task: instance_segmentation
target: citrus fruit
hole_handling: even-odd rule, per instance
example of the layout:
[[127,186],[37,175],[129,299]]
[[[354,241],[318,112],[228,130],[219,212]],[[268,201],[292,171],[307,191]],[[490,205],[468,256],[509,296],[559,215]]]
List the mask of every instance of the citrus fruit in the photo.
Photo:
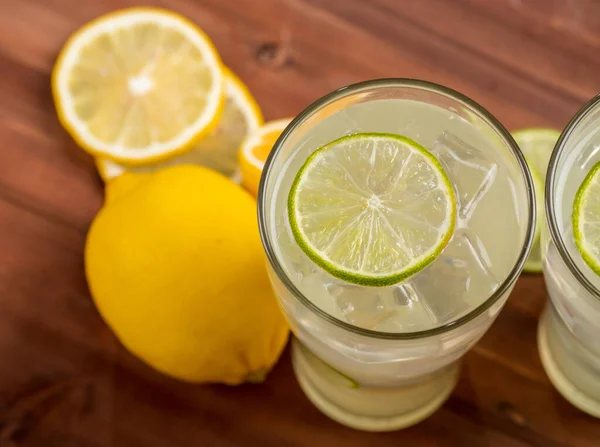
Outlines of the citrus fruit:
[[111,203],[121,197],[125,196],[128,192],[132,191],[141,183],[152,177],[151,173],[132,173],[126,172],[107,184],[105,188],[105,204]]
[[456,218],[456,201],[453,187],[438,160],[419,144],[403,136],[390,134],[365,133],[341,137],[312,153],[298,172],[290,191],[288,203],[289,222],[295,239],[301,248],[314,262],[332,275],[351,283],[372,286],[386,286],[402,281],[431,263],[442,251],[452,237]]
[[215,129],[202,139],[189,151],[166,160],[150,165],[134,167],[123,165],[104,159],[98,159],[97,164],[101,177],[107,182],[126,171],[139,172],[148,172],[178,164],[196,164],[205,166],[220,172],[229,177],[234,177],[238,170],[237,152],[244,138],[258,129],[263,121],[262,114],[258,105],[248,89],[238,77],[228,69],[224,67],[225,79],[225,103],[223,112]]
[[542,225],[545,225],[544,204],[544,196],[545,180],[548,162],[556,142],[561,133],[553,129],[537,128],[531,128],[529,129],[524,129],[513,132],[513,136],[524,155],[531,173],[535,191],[537,218],[534,239],[530,254],[524,266],[524,271],[531,273],[538,273],[542,271],[542,264],[543,258],[540,237]]
[[131,8],[100,17],[87,24],[71,36],[60,53],[52,74],[52,89],[56,108],[61,123],[81,147],[99,157],[133,165],[146,164],[170,157],[187,149],[198,139],[213,129],[223,108],[223,74],[219,57],[210,40],[201,30],[185,18],[170,11],[151,8]]
[[531,169],[530,171],[534,187],[536,207],[536,224],[532,246],[530,253],[524,265],[523,271],[530,273],[540,273],[542,270],[542,263],[543,259],[541,243],[541,233],[542,227],[545,223],[544,189],[545,185],[540,175],[535,170]]
[[597,163],[589,172],[577,191],[574,202],[572,218],[574,237],[576,245],[586,263],[596,274],[600,275],[600,163]]
[[119,191],[100,211],[91,225],[85,246],[85,270],[91,293],[101,315],[127,349],[151,366],[173,377],[192,382],[219,382],[234,384],[262,379],[277,360],[286,342],[288,328],[270,286],[256,220],[255,201],[246,191],[222,175],[203,167],[183,165],[145,174],[126,173],[109,186]]
[[290,122],[290,118],[271,121],[265,124],[249,136],[244,141],[241,146],[239,152],[239,161],[241,173],[241,184],[252,194],[256,197],[258,194],[258,190],[261,174],[266,160],[273,146],[280,135]]
[[559,131],[547,128],[527,128],[512,132],[512,134],[526,158],[530,169],[535,170],[545,182],[545,176],[552,151],[560,135]]

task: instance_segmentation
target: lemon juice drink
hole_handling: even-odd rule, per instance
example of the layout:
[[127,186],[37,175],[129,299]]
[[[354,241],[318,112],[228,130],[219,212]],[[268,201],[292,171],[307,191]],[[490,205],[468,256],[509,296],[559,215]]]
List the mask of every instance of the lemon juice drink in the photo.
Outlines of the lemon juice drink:
[[538,345],[543,365],[552,382],[562,395],[573,404],[593,416],[600,417],[600,264],[599,260],[600,240],[600,140],[600,98],[596,97],[581,110],[566,128],[558,142],[551,158],[546,181],[546,206],[548,229],[542,233],[542,248],[544,256],[543,271],[550,299],[539,325]]
[[433,84],[408,80],[377,80],[351,86],[322,98],[297,117],[283,133],[266,164],[259,194],[259,218],[263,242],[269,261],[271,280],[296,337],[292,352],[295,373],[304,392],[321,411],[343,424],[364,430],[391,430],[414,424],[431,414],[447,399],[457,381],[459,358],[481,337],[501,309],[525,261],[534,233],[535,211],[531,180],[522,156],[509,134],[489,113],[463,95]]

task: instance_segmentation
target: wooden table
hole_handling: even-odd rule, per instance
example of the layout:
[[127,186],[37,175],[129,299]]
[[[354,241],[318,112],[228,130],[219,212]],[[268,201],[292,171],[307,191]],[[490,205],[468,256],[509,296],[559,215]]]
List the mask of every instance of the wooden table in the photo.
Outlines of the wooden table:
[[[83,274],[82,250],[87,229],[102,201],[102,185],[89,158],[63,133],[55,116],[49,88],[50,72],[58,51],[68,35],[91,18],[110,10],[138,3],[133,0],[0,0],[0,446],[80,447],[131,446],[155,447],[202,446],[385,446],[596,447],[600,445],[600,422],[571,407],[552,387],[541,366],[536,350],[536,324],[546,296],[541,275],[521,276],[508,303],[491,330],[466,357],[460,383],[450,400],[430,419],[406,431],[384,434],[360,433],[341,426],[321,415],[302,394],[292,373],[287,351],[263,386],[191,386],[162,377],[129,355],[105,326],[92,304]],[[168,0],[144,2],[174,9],[192,18],[213,38],[225,61],[248,83],[269,119],[296,114],[311,101],[342,85],[377,77],[417,77],[439,82],[467,94],[494,113],[509,129],[534,126],[563,127],[581,105],[600,90],[600,4],[592,0]]]

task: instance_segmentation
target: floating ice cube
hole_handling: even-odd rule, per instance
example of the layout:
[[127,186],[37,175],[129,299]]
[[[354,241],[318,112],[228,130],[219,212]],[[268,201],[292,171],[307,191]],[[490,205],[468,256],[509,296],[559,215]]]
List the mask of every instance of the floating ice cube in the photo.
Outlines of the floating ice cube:
[[329,291],[329,288],[331,284],[331,277],[326,273],[318,269],[316,269],[303,277],[300,283],[300,289],[304,295],[308,297],[311,301],[321,309],[330,315],[342,320],[344,320],[344,314],[339,308],[334,298]]
[[465,314],[479,305],[498,287],[499,283],[491,271],[489,258],[483,246],[475,235],[467,229],[459,229],[455,234],[447,247],[435,262],[410,281],[419,300],[434,314],[439,324],[444,324]]
[[302,289],[302,283],[304,278],[319,271],[315,264],[308,258],[298,245],[293,236],[290,228],[287,213],[283,213],[277,220],[277,227],[280,228],[277,237],[275,247],[279,252],[281,257],[286,259],[284,267],[289,277]]
[[384,332],[414,332],[429,329],[437,325],[437,319],[425,301],[421,300],[413,286],[409,283],[405,283],[388,288],[382,290],[382,297],[385,308],[394,311],[389,317],[378,324],[376,330]]
[[385,332],[412,332],[425,330],[447,323],[464,315],[479,305],[497,289],[499,283],[491,271],[489,257],[479,239],[467,229],[458,229],[447,247],[434,263],[418,274],[401,284],[384,288],[365,287],[345,283],[334,278],[320,269],[314,268],[305,273],[301,270],[296,273],[301,275],[300,288],[315,304],[330,315],[359,327]]
[[431,151],[440,161],[454,186],[457,199],[457,210],[459,220],[468,221],[479,202],[491,187],[498,171],[498,165],[490,160],[484,152],[468,144],[446,130],[436,140]]
[[381,295],[383,288],[363,287],[335,281],[330,281],[326,286],[328,293],[333,298],[345,321],[357,326],[368,329],[373,329],[380,323],[393,315],[394,310],[385,305]]

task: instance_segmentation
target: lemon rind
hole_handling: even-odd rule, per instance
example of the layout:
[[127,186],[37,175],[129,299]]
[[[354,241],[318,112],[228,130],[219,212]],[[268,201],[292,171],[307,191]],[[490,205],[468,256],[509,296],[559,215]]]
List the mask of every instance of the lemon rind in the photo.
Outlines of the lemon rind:
[[[263,125],[263,115],[258,104],[248,88],[240,79],[237,75],[227,67],[222,67],[225,79],[225,91],[224,98],[231,96],[237,104],[246,120],[249,134],[256,132]],[[96,166],[100,176],[106,183],[111,180],[128,171],[128,166],[109,160],[102,158],[96,158]],[[198,145],[203,144],[201,139],[190,149],[192,150]],[[202,138],[209,137],[210,134],[203,134]],[[182,154],[176,154],[175,157],[177,156]]]
[[[224,106],[224,78],[219,55],[210,38],[195,24],[183,16],[165,9],[148,7],[134,7],[113,12],[99,17],[87,23],[69,37],[58,57],[51,75],[51,88],[59,121],[79,146],[94,156],[133,166],[151,164],[190,150],[194,144],[215,128]],[[149,18],[173,25],[179,23],[179,29],[194,40],[202,49],[203,56],[214,59],[209,65],[213,66],[212,74],[219,87],[209,94],[206,109],[213,113],[206,113],[186,130],[175,140],[157,145],[152,150],[127,149],[122,153],[116,153],[113,145],[103,142],[81,130],[82,124],[69,105],[70,101],[64,101],[68,97],[66,84],[69,70],[77,58],[77,50],[89,40],[83,37],[96,34],[115,25],[115,21],[135,20],[137,15],[137,21],[144,17]]]

